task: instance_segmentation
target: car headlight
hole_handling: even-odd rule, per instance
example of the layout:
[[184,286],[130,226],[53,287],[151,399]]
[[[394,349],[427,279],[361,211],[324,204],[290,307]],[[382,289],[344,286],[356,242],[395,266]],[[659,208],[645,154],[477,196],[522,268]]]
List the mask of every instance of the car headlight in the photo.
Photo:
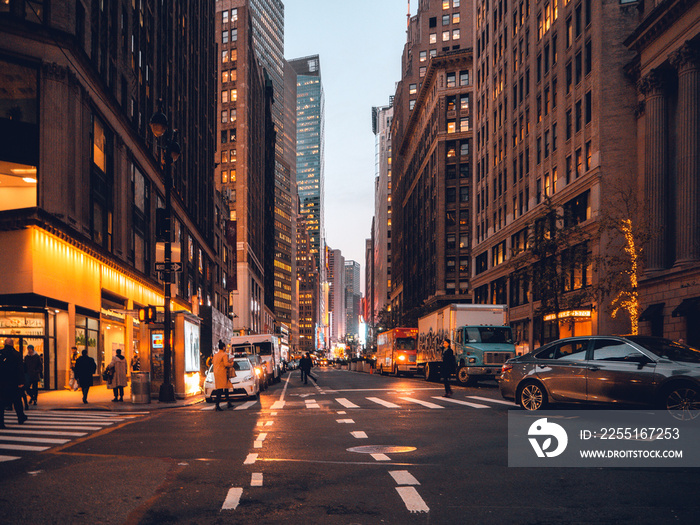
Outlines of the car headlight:
[[259,376],[263,375],[262,374],[262,370],[259,368],[255,368],[255,374]]
[[253,377],[255,377],[251,374],[248,375],[242,378],[243,381],[249,381],[253,380]]
[[400,361],[404,361],[406,360],[406,356],[402,354],[398,356],[398,360]]

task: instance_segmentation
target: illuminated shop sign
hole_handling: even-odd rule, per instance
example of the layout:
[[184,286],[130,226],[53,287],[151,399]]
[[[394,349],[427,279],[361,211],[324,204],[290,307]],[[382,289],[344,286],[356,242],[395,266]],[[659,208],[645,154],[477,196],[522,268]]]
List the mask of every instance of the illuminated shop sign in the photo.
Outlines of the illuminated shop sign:
[[586,310],[568,310],[560,312],[557,314],[552,313],[544,316],[543,319],[545,321],[552,321],[557,319],[580,318],[590,318],[592,314],[591,310],[590,309]]

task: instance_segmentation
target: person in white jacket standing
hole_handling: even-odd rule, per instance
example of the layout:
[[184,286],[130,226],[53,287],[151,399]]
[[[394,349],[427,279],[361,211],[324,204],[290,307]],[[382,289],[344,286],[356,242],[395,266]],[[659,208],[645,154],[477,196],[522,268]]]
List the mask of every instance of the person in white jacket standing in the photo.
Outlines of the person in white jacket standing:
[[113,372],[112,378],[107,387],[113,389],[114,397],[111,402],[123,402],[124,391],[124,387],[127,386],[127,365],[125,357],[121,355],[121,349],[117,349],[116,354],[108,366],[108,368],[112,366]]

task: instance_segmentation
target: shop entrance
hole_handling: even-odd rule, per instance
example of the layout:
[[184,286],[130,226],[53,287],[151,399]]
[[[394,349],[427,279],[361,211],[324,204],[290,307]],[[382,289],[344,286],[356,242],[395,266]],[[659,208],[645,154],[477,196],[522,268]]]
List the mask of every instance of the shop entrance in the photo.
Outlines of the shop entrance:
[[53,322],[54,316],[49,316],[45,310],[32,312],[28,310],[23,312],[11,311],[0,311],[0,343],[8,338],[12,339],[14,348],[21,354],[22,360],[27,354],[28,345],[33,345],[35,353],[39,355],[42,360],[43,368],[43,377],[39,382],[39,389],[47,389],[56,388],[55,373],[51,370],[56,361],[55,337],[49,337],[46,328],[48,322]]

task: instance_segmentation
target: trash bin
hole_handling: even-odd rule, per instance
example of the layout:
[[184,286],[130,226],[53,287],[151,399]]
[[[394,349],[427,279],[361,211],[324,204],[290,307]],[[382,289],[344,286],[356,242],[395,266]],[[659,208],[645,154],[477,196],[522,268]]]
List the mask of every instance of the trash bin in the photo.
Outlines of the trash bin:
[[131,399],[133,404],[148,404],[151,402],[150,395],[150,378],[148,372],[132,372],[131,377],[132,381],[131,386]]

